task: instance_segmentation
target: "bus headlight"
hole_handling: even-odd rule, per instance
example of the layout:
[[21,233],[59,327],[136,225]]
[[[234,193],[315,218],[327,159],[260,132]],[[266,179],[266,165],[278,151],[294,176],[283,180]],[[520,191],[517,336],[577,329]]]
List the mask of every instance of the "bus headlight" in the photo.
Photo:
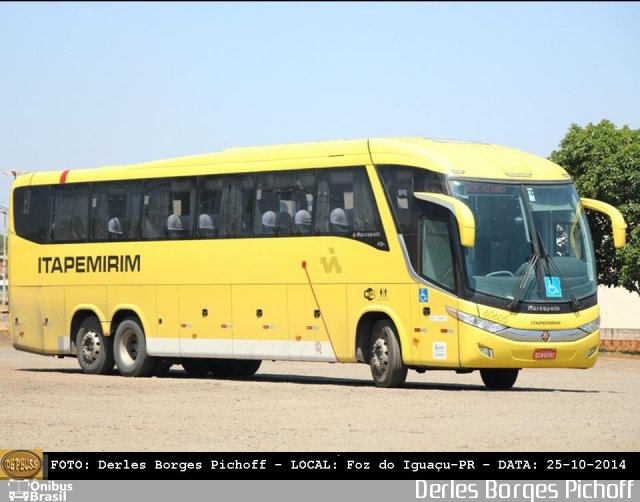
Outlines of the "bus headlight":
[[594,332],[599,329],[600,325],[600,319],[599,317],[593,321],[589,323],[579,327],[579,329],[585,332],[590,334]]
[[497,323],[469,314],[457,310],[451,307],[447,306],[446,309],[449,314],[463,322],[479,328],[490,333],[497,333],[506,329],[508,327],[498,323]]

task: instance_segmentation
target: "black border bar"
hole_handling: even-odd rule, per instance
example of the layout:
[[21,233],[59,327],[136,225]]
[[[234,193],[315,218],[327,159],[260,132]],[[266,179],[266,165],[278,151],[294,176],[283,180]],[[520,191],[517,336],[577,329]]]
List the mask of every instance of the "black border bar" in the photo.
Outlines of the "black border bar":
[[263,480],[268,479],[385,479],[394,480],[417,479],[444,480],[493,479],[519,479],[526,480],[549,479],[632,479],[640,472],[640,452],[586,452],[582,453],[526,452],[489,452],[475,453],[439,452],[226,452],[44,452],[45,479],[56,480],[200,480],[217,479],[224,480],[247,479]]

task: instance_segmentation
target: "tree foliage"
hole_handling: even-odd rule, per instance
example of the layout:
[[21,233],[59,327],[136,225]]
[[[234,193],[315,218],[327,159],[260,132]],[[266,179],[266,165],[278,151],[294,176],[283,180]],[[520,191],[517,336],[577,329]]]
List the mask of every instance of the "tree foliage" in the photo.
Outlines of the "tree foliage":
[[596,249],[596,259],[599,283],[609,286],[621,286],[640,295],[640,129],[630,129],[627,125],[618,128],[609,120],[603,120],[597,124],[589,123],[585,128],[575,124],[571,125],[558,150],[554,150],[548,158],[564,167],[574,179],[580,196],[597,199],[613,205],[621,211],[627,223],[627,246],[621,250],[614,250],[610,222],[606,216],[593,211],[588,211],[591,230]]

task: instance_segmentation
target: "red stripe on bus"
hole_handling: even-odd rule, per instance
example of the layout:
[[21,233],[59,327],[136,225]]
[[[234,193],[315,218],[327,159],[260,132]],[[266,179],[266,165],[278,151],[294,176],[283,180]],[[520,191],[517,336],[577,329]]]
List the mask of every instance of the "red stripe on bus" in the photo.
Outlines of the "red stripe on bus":
[[66,171],[63,171],[60,177],[60,183],[62,184],[66,183],[67,176],[69,172],[69,170],[64,170]]

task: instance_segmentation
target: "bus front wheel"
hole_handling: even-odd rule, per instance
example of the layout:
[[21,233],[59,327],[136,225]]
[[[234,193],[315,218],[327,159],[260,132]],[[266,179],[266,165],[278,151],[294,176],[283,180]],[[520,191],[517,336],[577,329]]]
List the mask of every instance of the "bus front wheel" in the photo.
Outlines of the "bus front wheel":
[[249,377],[255,374],[261,365],[261,360],[224,359],[223,359],[210,359],[210,369],[214,377],[219,378],[244,378]]
[[509,390],[515,383],[519,373],[519,369],[481,369],[480,374],[483,382],[488,390]]
[[151,376],[155,368],[157,362],[156,358],[151,357],[147,354],[146,347],[146,342],[144,332],[137,320],[130,318],[121,322],[117,327],[114,339],[114,358],[120,374],[124,376],[143,377]]
[[207,376],[210,372],[209,364],[207,359],[195,358],[186,358],[181,360],[181,364],[186,372],[191,376],[196,377],[202,377]]
[[393,324],[389,321],[385,320],[380,320],[374,326],[370,346],[370,367],[375,386],[385,388],[402,386],[406,380],[408,368],[403,363],[400,345],[398,341]]
[[76,334],[76,353],[79,364],[83,372],[89,374],[108,374],[114,367],[113,341],[111,337],[105,337],[102,330],[100,323],[96,317],[87,317],[81,324]]

